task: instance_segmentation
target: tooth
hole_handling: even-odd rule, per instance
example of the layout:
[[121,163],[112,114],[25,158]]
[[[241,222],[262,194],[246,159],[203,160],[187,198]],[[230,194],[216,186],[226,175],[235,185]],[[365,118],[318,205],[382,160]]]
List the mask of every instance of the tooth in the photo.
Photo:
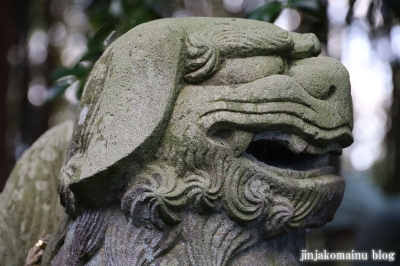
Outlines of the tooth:
[[246,150],[253,138],[254,133],[248,132],[235,130],[231,136],[228,140],[229,145],[233,148],[235,156],[239,156]]
[[341,145],[335,142],[336,143],[330,143],[329,145],[322,147],[318,147],[310,145],[309,144],[306,148],[306,152],[312,154],[320,154],[330,152],[333,154],[337,155],[341,155],[342,153],[342,149]]
[[299,153],[303,152],[306,148],[308,146],[308,142],[299,137],[295,135],[290,135],[289,142],[288,140],[289,145],[289,148],[293,151],[291,152]]

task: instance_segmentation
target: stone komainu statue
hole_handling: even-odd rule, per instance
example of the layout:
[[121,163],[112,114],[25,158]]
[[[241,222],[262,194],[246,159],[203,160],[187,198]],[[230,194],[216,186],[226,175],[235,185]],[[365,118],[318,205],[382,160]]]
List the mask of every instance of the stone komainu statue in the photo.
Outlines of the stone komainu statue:
[[[335,59],[317,56],[321,46],[313,34],[290,33],[268,23],[240,19],[214,18],[162,19],[138,26],[112,44],[96,64],[87,82],[79,107],[66,157],[61,168],[62,152],[41,167],[60,168],[58,193],[67,214],[56,230],[48,212],[57,213],[54,196],[47,198],[46,206],[35,197],[22,202],[29,213],[37,213],[45,217],[36,227],[53,234],[44,252],[42,265],[203,265],[211,266],[234,265],[297,265],[300,248],[304,248],[304,228],[321,226],[331,220],[342,199],[345,183],[328,164],[328,154],[340,154],[342,149],[352,143],[352,112],[349,77],[343,65]],[[54,182],[56,169],[41,176],[14,170],[10,180],[22,187],[27,179],[31,180],[26,190],[47,193],[52,187],[35,186],[34,181],[46,177]],[[12,241],[18,244],[20,234],[32,219],[23,215],[11,217],[19,201],[7,204],[3,219],[10,225],[12,219],[25,222],[23,229],[18,221]],[[1,243],[9,248],[3,254],[19,253],[25,258],[27,250],[16,250],[12,243]],[[27,232],[31,247],[43,232],[31,230]],[[3,197],[30,197],[12,190],[9,184]],[[49,138],[66,131],[62,128],[52,130]],[[42,141],[28,152],[50,145]],[[18,165],[28,164],[25,154]],[[3,232],[7,226],[0,220]],[[66,138],[59,146],[65,148]],[[42,164],[39,157],[34,163]]]

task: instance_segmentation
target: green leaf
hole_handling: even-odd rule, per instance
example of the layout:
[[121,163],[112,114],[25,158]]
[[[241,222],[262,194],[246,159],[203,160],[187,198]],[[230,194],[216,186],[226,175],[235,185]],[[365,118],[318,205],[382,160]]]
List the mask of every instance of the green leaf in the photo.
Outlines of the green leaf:
[[116,28],[114,24],[115,23],[105,23],[97,30],[92,39],[90,39],[87,46],[88,46],[88,50],[94,49],[98,49],[98,48],[103,46],[103,43],[104,41]]
[[85,84],[93,65],[103,53],[108,45],[109,45],[117,38],[139,24],[161,18],[155,10],[160,10],[167,1],[163,0],[121,0],[122,8],[121,16],[117,16],[110,11],[110,5],[113,0],[95,0],[87,10],[92,28],[97,29],[94,35],[88,40],[87,47],[87,52],[82,56],[77,64],[71,68],[62,67],[52,71],[48,77],[49,83],[53,84],[50,88],[48,100],[51,101],[58,97],[60,97],[71,84],[71,80],[79,80],[79,87],[77,91],[78,98],[80,98]]
[[301,11],[307,14],[309,14],[318,18],[324,18],[326,15],[326,10],[323,4],[318,0],[290,0],[288,3],[288,7]]
[[283,8],[282,4],[276,1],[274,1],[266,4],[256,9],[247,15],[245,16],[250,19],[265,21],[268,22],[274,22],[280,14],[283,9]]
[[47,102],[50,102],[56,99],[62,95],[69,86],[74,83],[77,79],[75,76],[69,75],[71,76],[66,76],[61,78],[52,86],[51,86],[47,92]]
[[47,78],[48,78],[49,83],[53,83],[57,80],[61,78],[66,76],[75,75],[74,70],[70,68],[61,67],[56,69],[52,71],[51,71]]
[[144,4],[140,2],[142,1],[134,0],[121,0],[122,7],[124,10],[128,10],[136,8],[138,6],[140,6],[140,4]]
[[93,64],[90,62],[81,62],[86,60],[82,60],[82,61],[76,64],[73,68],[69,68],[61,67],[56,69],[50,73],[48,77],[49,83],[53,83],[57,81],[57,83],[58,83],[65,78],[74,77],[79,79],[79,78],[87,76],[90,72],[92,68]]

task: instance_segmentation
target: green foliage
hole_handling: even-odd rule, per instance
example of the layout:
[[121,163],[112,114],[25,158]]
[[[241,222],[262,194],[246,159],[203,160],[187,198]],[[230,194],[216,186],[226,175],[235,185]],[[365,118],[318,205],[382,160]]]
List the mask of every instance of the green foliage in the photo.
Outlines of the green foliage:
[[[55,70],[48,77],[49,83],[54,85],[49,88],[48,101],[52,101],[62,95],[66,89],[77,81],[79,82],[79,88],[77,91],[78,100],[83,92],[84,86],[94,64],[102,54],[108,45],[109,45],[116,39],[137,25],[160,18],[156,11],[162,8],[166,1],[164,0],[120,0],[120,5],[115,8],[111,8],[116,2],[111,0],[94,0],[90,6],[85,10],[89,16],[91,28],[96,30],[94,35],[89,38],[87,45],[87,51],[80,59],[76,65],[70,68],[63,67]],[[246,15],[247,18],[269,22],[274,22],[281,13],[284,8],[291,8],[313,16],[322,19],[327,16],[325,6],[320,2],[323,0],[290,0],[284,1],[280,1],[271,1],[257,9]]]
[[258,8],[252,12],[247,15],[247,18],[251,19],[264,21],[269,22],[274,22],[280,14],[284,7],[280,2],[276,1],[272,1]]
[[48,101],[52,101],[62,95],[66,89],[77,81],[79,82],[79,88],[77,91],[78,100],[82,94],[84,86],[94,64],[103,53],[107,47],[116,39],[137,25],[160,18],[158,14],[155,12],[156,8],[162,4],[163,0],[140,1],[138,0],[121,0],[121,5],[115,10],[111,9],[112,1],[108,0],[94,0],[92,4],[86,10],[89,16],[92,28],[97,29],[94,35],[88,40],[87,51],[80,59],[76,65],[71,68],[62,67],[55,70],[48,76],[49,83],[54,85],[49,88]]
[[246,15],[247,18],[252,19],[264,21],[272,23],[276,20],[284,8],[291,8],[305,13],[313,16],[317,18],[322,19],[326,16],[326,11],[325,7],[320,0],[289,0],[284,2],[282,1],[271,1],[260,7],[256,9],[250,13]]
[[291,8],[298,10],[313,16],[320,19],[324,18],[326,15],[326,10],[324,5],[318,0],[290,0],[288,3],[288,7]]

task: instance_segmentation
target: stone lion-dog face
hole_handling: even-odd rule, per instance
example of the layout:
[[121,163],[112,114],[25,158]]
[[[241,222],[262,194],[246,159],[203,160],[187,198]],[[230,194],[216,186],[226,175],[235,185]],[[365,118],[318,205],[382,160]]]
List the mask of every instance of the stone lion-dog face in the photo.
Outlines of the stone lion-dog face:
[[331,220],[343,196],[344,182],[327,163],[329,154],[341,154],[341,150],[352,143],[352,113],[349,77],[343,65],[335,59],[315,56],[320,52],[319,42],[313,34],[289,33],[271,24],[252,21],[229,19],[202,19],[167,20],[162,29],[154,23],[132,31],[111,46],[96,66],[89,80],[79,109],[75,131],[67,159],[62,171],[60,190],[61,200],[70,214],[79,213],[80,208],[121,203],[122,210],[130,217],[136,226],[155,226],[160,229],[181,222],[182,213],[195,211],[201,213],[225,212],[232,220],[244,224],[252,222],[259,224],[262,234],[268,238],[284,234],[296,228],[321,226]]

